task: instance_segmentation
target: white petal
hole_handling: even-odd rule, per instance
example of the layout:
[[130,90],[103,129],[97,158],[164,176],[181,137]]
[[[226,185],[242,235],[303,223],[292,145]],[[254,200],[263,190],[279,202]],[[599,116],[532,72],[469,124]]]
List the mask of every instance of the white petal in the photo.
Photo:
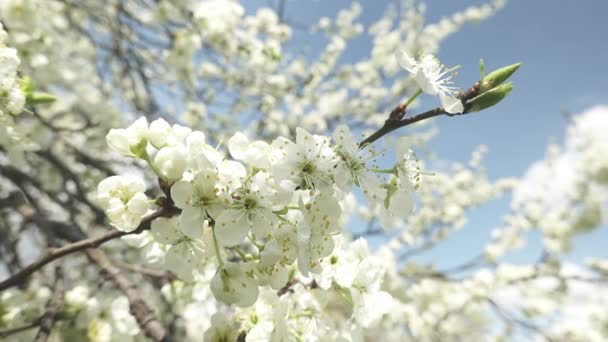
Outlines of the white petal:
[[198,224],[199,221],[197,221],[197,224],[181,225],[181,229],[182,233],[192,239],[202,239],[204,230],[209,229],[207,220],[205,220],[202,224]]
[[182,228],[188,231],[194,231],[198,230],[202,231],[204,224],[205,217],[204,210],[201,208],[188,205],[184,207],[180,216],[180,221]]
[[228,209],[221,213],[217,219],[214,227],[216,236],[220,244],[224,246],[233,246],[241,242],[247,235],[249,231],[249,225],[246,213],[244,210]]
[[245,157],[246,152],[250,143],[249,139],[243,134],[237,131],[228,141],[228,148],[231,155],[234,159],[243,160]]
[[412,57],[405,51],[404,50],[400,50],[396,55],[397,61],[401,67],[408,71],[411,73],[417,72],[416,71],[418,67],[417,64],[418,64],[416,60]]
[[439,95],[442,106],[445,110],[447,112],[451,114],[462,113],[464,109],[463,105],[461,100],[452,94],[447,92],[441,92]]
[[132,214],[141,216],[145,215],[149,208],[148,198],[144,193],[138,192],[131,198],[127,204],[127,210]]
[[212,292],[217,299],[229,304],[234,304],[243,307],[251,306],[256,302],[259,292],[258,286],[256,281],[245,273],[248,265],[228,262],[219,268],[215,275],[212,279],[210,285]]
[[192,281],[195,271],[202,262],[203,255],[196,251],[189,242],[185,241],[173,246],[167,251],[165,258],[165,262],[167,269],[176,274],[181,279],[187,281]]
[[151,224],[151,232],[153,236],[155,241],[159,243],[166,244],[174,244],[179,240],[184,237],[179,230],[178,226],[179,222],[177,218],[166,218],[162,217],[154,220]]
[[149,132],[149,139],[153,146],[157,148],[161,148],[166,143],[167,137],[171,133],[171,128],[168,122],[161,118],[155,120],[150,123]]
[[171,188],[171,196],[177,207],[181,208],[185,208],[188,204],[188,202],[194,193],[193,187],[191,183],[186,181],[177,181]]

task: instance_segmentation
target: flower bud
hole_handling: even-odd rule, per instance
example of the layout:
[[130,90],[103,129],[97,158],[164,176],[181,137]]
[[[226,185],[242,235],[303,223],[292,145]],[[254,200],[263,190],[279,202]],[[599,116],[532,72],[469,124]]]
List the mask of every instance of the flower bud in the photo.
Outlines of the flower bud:
[[495,87],[477,96],[468,102],[469,106],[468,112],[477,112],[493,106],[503,100],[511,91],[513,86],[511,82]]
[[179,145],[174,147],[164,147],[159,150],[154,159],[154,163],[156,166],[160,176],[169,180],[170,181],[175,181],[180,179],[187,166],[187,153],[185,147]]
[[506,80],[520,67],[521,63],[516,63],[511,65],[500,68],[493,71],[483,78],[481,82],[480,89],[480,94],[485,92],[501,84]]
[[55,102],[57,98],[55,96],[48,93],[36,91],[32,91],[34,92],[27,93],[26,96],[26,100],[28,104],[33,105],[49,103]]

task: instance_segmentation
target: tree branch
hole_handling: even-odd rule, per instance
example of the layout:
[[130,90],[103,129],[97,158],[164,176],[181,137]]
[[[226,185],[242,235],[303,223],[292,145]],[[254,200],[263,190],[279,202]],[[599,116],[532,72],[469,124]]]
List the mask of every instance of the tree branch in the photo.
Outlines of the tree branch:
[[476,82],[474,85],[458,95],[458,97],[464,105],[464,109],[462,113],[452,114],[446,112],[441,106],[405,119],[402,119],[406,112],[407,108],[406,104],[400,104],[391,111],[387,119],[381,128],[359,143],[359,148],[363,148],[367,145],[372,143],[389,133],[395,130],[408,125],[434,117],[442,115],[455,116],[468,114],[471,106],[471,105],[466,102],[478,95],[480,87],[480,82]]
[[40,328],[34,341],[37,342],[46,342],[51,333],[53,327],[56,320],[57,313],[63,304],[64,288],[63,272],[61,266],[57,266],[55,269],[55,278],[53,286],[52,295],[46,306],[45,312],[39,321]]
[[40,322],[40,318],[37,319],[31,322],[21,326],[0,331],[0,338],[5,338],[13,334],[16,334],[27,330],[32,329],[38,326]]
[[136,286],[129,281],[125,276],[121,274],[119,268],[112,264],[110,260],[103,251],[96,249],[87,249],[86,252],[88,257],[101,268],[123,293],[128,299],[130,306],[130,311],[147,337],[155,341],[168,341],[169,338],[166,330],[160,322],[155,316],[153,311],[146,303],[140,295]]
[[96,248],[106,242],[126,235],[137,234],[149,229],[152,221],[157,218],[162,217],[168,217],[173,216],[176,212],[175,208],[160,207],[159,209],[143,218],[137,229],[131,232],[125,232],[114,230],[108,232],[98,237],[85,239],[54,249],[50,249],[47,254],[10,277],[0,283],[0,292],[13,286],[19,285],[33,273],[37,271],[47,264],[61,257],[90,248]]

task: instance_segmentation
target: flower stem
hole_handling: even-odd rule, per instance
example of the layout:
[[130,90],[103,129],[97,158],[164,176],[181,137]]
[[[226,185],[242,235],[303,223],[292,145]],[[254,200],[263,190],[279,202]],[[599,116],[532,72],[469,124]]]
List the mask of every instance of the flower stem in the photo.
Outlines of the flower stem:
[[219,251],[219,244],[218,244],[216,236],[214,227],[212,230],[212,232],[214,243],[216,257],[220,266],[220,268],[224,264]]
[[403,106],[406,107],[410,105],[418,96],[422,94],[423,90],[419,88],[418,90],[403,103]]
[[370,171],[378,173],[382,173],[391,174],[395,173],[396,169],[394,167],[390,169],[375,169],[377,168],[370,169]]

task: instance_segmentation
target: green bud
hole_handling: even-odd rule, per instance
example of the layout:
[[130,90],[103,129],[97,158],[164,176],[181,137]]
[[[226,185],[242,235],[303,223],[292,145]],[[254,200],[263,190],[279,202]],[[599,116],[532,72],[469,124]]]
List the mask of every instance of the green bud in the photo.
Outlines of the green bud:
[[55,102],[57,98],[53,95],[44,92],[30,91],[31,92],[26,92],[26,100],[28,104],[33,105],[49,103]]
[[504,99],[511,91],[514,85],[510,82],[509,83],[503,84],[493,88],[477,96],[469,101],[470,108],[467,112],[477,112],[486,109],[495,105]]
[[485,77],[485,63],[483,59],[480,59],[480,80],[483,80]]
[[482,79],[479,92],[483,93],[501,84],[506,80],[520,67],[521,63],[517,63],[511,65],[500,68],[493,71],[486,76]]

